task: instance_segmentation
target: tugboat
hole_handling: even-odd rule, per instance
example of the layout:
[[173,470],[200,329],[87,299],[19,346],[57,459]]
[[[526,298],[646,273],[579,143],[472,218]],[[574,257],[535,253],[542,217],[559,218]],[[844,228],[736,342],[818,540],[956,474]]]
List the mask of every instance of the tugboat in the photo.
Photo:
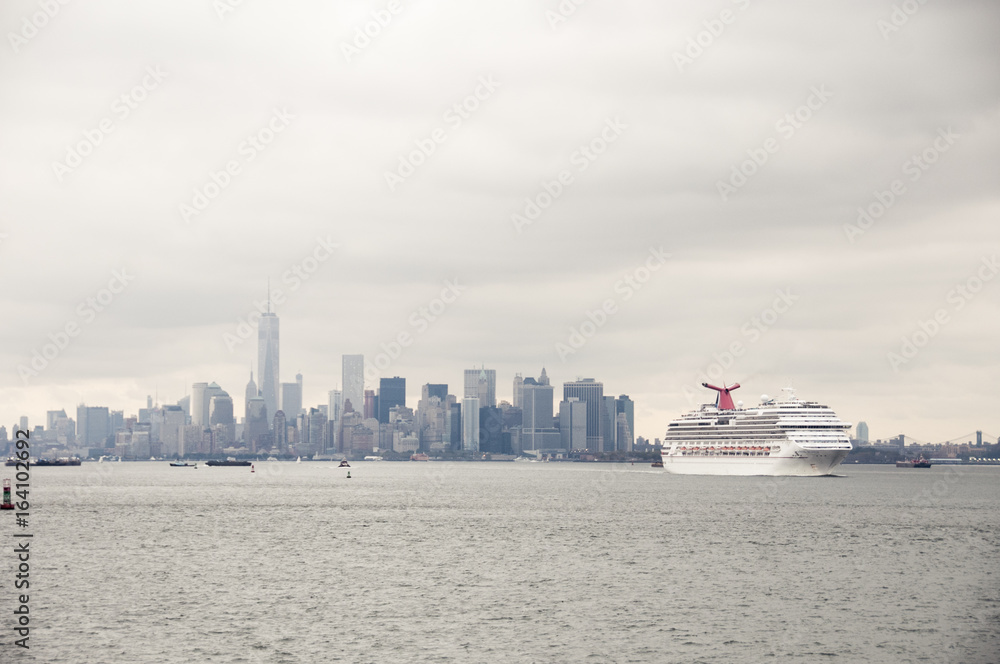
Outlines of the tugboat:
[[897,468],[931,468],[931,462],[921,457],[914,459],[900,460],[895,463]]

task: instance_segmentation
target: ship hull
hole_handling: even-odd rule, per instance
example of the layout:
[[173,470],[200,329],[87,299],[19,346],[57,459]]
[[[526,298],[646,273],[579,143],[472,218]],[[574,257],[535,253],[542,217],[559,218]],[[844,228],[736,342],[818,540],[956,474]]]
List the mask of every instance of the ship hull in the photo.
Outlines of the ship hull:
[[849,453],[850,449],[836,449],[832,450],[799,450],[790,456],[730,457],[662,455],[664,471],[673,474],[741,476],[821,476],[830,475]]

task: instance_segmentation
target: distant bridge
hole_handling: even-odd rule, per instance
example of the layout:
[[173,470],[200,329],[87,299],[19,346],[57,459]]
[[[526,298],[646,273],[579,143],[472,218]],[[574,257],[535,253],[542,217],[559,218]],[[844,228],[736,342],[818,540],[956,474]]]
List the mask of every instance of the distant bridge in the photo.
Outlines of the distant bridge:
[[[970,442],[975,443],[977,436],[977,430],[973,432],[954,437],[948,440],[936,442],[924,441],[905,434],[900,434],[904,440],[904,444],[909,445],[915,444],[919,445],[946,444],[962,444]],[[982,439],[985,444],[995,444],[998,437],[982,431]]]

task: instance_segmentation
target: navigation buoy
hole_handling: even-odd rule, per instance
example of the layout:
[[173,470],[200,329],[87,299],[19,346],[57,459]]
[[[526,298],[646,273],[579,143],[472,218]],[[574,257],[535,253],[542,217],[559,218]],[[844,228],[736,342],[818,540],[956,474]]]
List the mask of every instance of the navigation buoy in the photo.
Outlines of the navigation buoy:
[[252,465],[251,463],[251,473],[254,473],[255,472],[254,467],[253,463]]
[[3,501],[1,506],[0,504],[0,509],[7,510],[13,510],[14,506],[11,502],[11,483],[9,479],[3,479]]
[[351,478],[351,474],[349,470],[347,473],[347,478],[349,479]]

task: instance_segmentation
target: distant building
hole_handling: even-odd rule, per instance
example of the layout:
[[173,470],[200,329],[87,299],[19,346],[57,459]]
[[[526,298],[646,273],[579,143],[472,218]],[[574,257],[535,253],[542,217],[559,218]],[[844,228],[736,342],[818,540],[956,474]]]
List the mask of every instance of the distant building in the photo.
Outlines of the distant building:
[[620,424],[616,440],[618,450],[631,451],[634,449],[635,432],[634,421],[634,403],[628,395],[620,395],[615,401],[616,413],[618,420],[624,414],[627,427],[627,432],[625,438],[622,438]]
[[46,412],[46,422],[45,429],[48,431],[54,431],[56,427],[56,423],[59,418],[67,418],[66,410],[51,410]]
[[157,438],[161,443],[161,451],[164,456],[172,456],[179,453],[181,432],[186,423],[186,415],[179,405],[166,405],[156,411],[157,426],[158,432]]
[[392,408],[398,406],[405,406],[406,379],[398,377],[388,378],[381,378],[379,387],[378,398],[378,414],[377,418],[380,423],[389,423],[389,413]]
[[587,449],[592,452],[603,450],[603,440],[601,428],[601,422],[604,404],[603,383],[598,382],[591,378],[586,378],[577,381],[573,381],[564,383],[564,400],[574,397],[587,403]]
[[273,441],[273,447],[281,453],[288,453],[288,430],[286,418],[283,411],[279,410],[274,416],[272,421]]
[[423,386],[422,391],[422,398],[438,397],[443,402],[447,400],[448,394],[448,384],[432,384],[428,383]]
[[[177,401],[177,406],[181,408],[184,413],[186,422],[190,422],[190,405],[191,399],[190,395],[186,395]],[[111,424],[114,426],[114,420]],[[115,431],[114,427],[113,429],[111,430]]]
[[303,397],[302,392],[302,384],[299,382],[281,383],[281,403],[280,408],[286,415],[286,417],[295,418],[299,415],[302,410]]
[[503,415],[499,407],[480,407],[479,420],[479,451],[486,453],[503,454],[509,454],[509,435],[506,439],[507,443],[505,446]]
[[302,438],[303,442],[307,444],[312,452],[324,453],[329,451],[326,447],[326,435],[327,418],[319,409],[310,407],[306,421],[307,431],[303,431]]
[[587,403],[576,397],[572,397],[560,403],[559,420],[560,424],[561,446],[569,451],[586,449],[587,445],[586,427],[587,423]]
[[210,404],[210,415],[209,424],[214,429],[219,426],[218,442],[223,448],[232,445],[235,441],[235,422],[233,402],[231,397],[224,390],[212,396]]
[[270,449],[268,434],[270,427],[266,403],[262,397],[256,397],[250,400],[247,407],[248,415],[244,427],[244,444],[250,451],[255,453],[259,449]]
[[521,373],[516,373],[513,382],[513,407],[517,408],[521,407],[523,380]]
[[417,434],[420,441],[420,449],[424,451],[439,451],[446,449],[449,436],[448,425],[448,415],[451,404],[455,403],[455,398],[447,394],[447,385],[439,384],[425,384],[422,389],[422,397],[418,404],[416,415],[416,423]]
[[113,435],[124,428],[124,412],[121,410],[113,410],[109,412],[110,426],[110,433]]
[[522,422],[520,429],[512,434],[512,444],[517,452],[528,450],[542,451],[562,449],[562,436],[555,426],[554,415],[554,389],[550,384],[544,367],[537,379],[529,377],[523,379],[521,400]]
[[338,439],[343,413],[343,395],[341,390],[330,390],[328,393],[328,416],[329,438],[328,444],[332,450],[339,450],[339,439]]
[[464,398],[475,397],[479,399],[480,403],[480,407],[492,407],[496,405],[496,371],[492,369],[488,370],[484,368],[464,370]]
[[869,429],[867,423],[862,421],[857,424],[856,429],[856,439],[861,442],[865,444],[869,443]]
[[77,425],[76,437],[79,447],[85,448],[94,447],[104,447],[108,438],[111,434],[109,411],[107,407],[91,407],[81,404],[77,409],[76,421]]
[[[274,414],[279,408],[279,385],[280,367],[279,320],[276,314],[270,311],[268,302],[268,311],[261,314],[258,323],[258,356],[259,390],[264,402],[267,413]],[[266,426],[270,426],[270,422],[265,422]]]
[[447,443],[449,449],[457,451],[463,448],[462,408],[462,403],[450,403],[446,416],[446,423],[445,428],[447,437],[444,442]]
[[344,402],[350,401],[354,411],[362,415],[365,414],[364,356],[360,354],[342,355],[342,389]]
[[[208,402],[205,395],[209,384],[205,382],[199,382],[192,385],[192,393],[190,397],[191,409],[191,422],[193,425],[206,426],[208,422]],[[253,382],[251,373],[251,383]]]
[[478,397],[465,397],[462,403],[462,445],[461,449],[465,451],[478,452],[479,448],[480,425],[479,421],[480,407],[480,402]]

